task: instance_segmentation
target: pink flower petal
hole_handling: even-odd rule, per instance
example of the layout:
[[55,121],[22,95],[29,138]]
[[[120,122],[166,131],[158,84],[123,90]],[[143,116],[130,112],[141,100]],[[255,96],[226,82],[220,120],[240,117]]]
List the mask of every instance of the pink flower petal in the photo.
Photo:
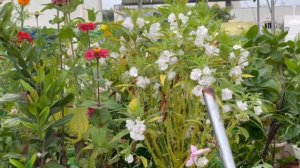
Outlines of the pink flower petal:
[[209,148],[204,148],[206,149],[201,149],[193,153],[195,156],[198,156],[211,151],[211,149]]
[[197,150],[196,146],[192,145],[191,146],[191,153],[193,153],[197,151]]
[[190,167],[194,164],[194,162],[192,158],[191,158],[187,161],[185,166]]

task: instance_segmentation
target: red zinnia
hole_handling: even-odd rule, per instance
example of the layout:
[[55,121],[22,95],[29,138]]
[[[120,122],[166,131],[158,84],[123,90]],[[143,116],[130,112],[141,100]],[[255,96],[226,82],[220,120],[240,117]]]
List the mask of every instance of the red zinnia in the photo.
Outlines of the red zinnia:
[[59,6],[62,6],[67,4],[70,3],[70,0],[52,0],[52,3]]
[[94,23],[81,23],[78,25],[78,29],[83,32],[86,32],[95,30],[96,26],[96,24]]
[[104,58],[104,59],[108,57],[109,55],[109,51],[105,49],[94,49],[95,54],[96,58]]
[[88,108],[88,110],[87,114],[89,119],[91,119],[93,115],[93,114],[95,111],[95,109],[93,108]]
[[86,60],[90,61],[95,58],[95,51],[93,49],[89,49],[91,50],[86,51],[85,56]]
[[19,31],[17,35],[19,42],[23,42],[25,40],[29,41],[27,42],[32,42],[32,38],[30,34],[26,32],[20,31],[20,33]]

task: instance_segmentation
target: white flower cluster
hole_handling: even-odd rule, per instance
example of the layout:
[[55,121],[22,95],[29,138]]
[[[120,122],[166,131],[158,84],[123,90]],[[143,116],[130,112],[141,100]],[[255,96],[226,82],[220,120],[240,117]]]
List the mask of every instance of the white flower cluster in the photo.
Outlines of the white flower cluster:
[[130,132],[130,137],[135,141],[139,141],[139,140],[141,141],[145,139],[144,133],[146,129],[146,126],[144,125],[144,121],[141,121],[138,117],[135,121],[131,120],[126,120],[126,126],[127,128]]
[[232,77],[237,85],[241,84],[241,81],[243,81],[241,75],[242,77],[242,72],[243,68],[244,68],[249,65],[248,59],[249,53],[250,52],[245,50],[239,45],[234,45],[233,48],[234,52],[231,52],[229,55],[229,59],[231,60],[236,59],[236,55],[235,52],[238,52],[239,54],[239,56],[238,65],[231,69],[229,73],[229,76]]
[[[222,100],[225,101],[231,100],[233,95],[233,91],[229,90],[231,89],[226,88],[224,89],[222,89]],[[230,106],[226,104],[227,105],[223,105],[222,110],[224,113],[227,113],[231,111],[231,106]]]
[[150,32],[145,32],[144,35],[149,38],[152,42],[157,42],[160,37],[161,36],[163,35],[159,32],[161,28],[160,25],[160,23],[154,23],[152,24],[151,25],[149,31]]
[[122,26],[126,28],[131,31],[134,29],[134,25],[132,21],[131,17],[126,17],[122,24]]
[[193,31],[189,34],[193,36],[193,35],[197,36],[195,38],[194,44],[198,47],[204,47],[205,51],[205,54],[209,56],[218,56],[220,52],[219,48],[217,48],[211,45],[205,41],[211,39],[211,38],[208,33],[208,29],[204,26],[203,25],[199,27],[198,26],[197,32]]
[[202,92],[203,88],[209,86],[215,82],[217,80],[213,77],[212,73],[216,71],[213,69],[211,69],[207,66],[206,66],[202,69],[204,70],[198,69],[200,68],[193,69],[190,75],[191,80],[197,81],[198,83],[198,85],[193,88],[192,92],[195,96],[202,97]]
[[[170,24],[170,30],[173,31],[177,30],[178,28],[178,22],[175,14],[173,13],[171,13],[168,17],[168,21]],[[187,23],[189,19],[189,17],[184,15],[183,13],[180,13],[178,16],[179,19],[181,20],[182,26],[185,26]]]
[[167,50],[163,50],[165,51],[161,52],[160,56],[158,60],[156,62],[158,65],[160,70],[162,71],[167,69],[169,65],[173,65],[173,64],[177,63],[178,60],[176,56],[174,56],[174,55],[171,51]]
[[197,157],[196,163],[195,161],[196,166],[200,168],[204,167],[208,164],[209,160],[205,157],[199,157],[198,159]]
[[139,87],[145,89],[147,85],[148,86],[150,83],[150,81],[147,77],[139,76],[138,75],[136,83],[137,87]]
[[262,104],[262,102],[259,98],[256,102],[256,106],[254,107],[254,111],[257,116],[261,115],[263,111],[262,110],[262,106],[261,108]]

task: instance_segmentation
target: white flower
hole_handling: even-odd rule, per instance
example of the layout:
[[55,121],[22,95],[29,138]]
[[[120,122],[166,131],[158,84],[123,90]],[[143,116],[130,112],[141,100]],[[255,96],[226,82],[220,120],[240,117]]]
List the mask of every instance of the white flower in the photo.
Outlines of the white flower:
[[233,48],[235,50],[241,49],[242,48],[241,45],[234,45]]
[[146,130],[146,126],[144,125],[144,121],[141,121],[139,118],[134,121],[132,120],[126,120],[126,126],[127,128],[130,132],[130,136],[133,140],[137,141],[140,140],[144,140],[145,136],[143,135],[145,130]]
[[203,87],[200,85],[195,86],[192,90],[192,94],[198,97],[202,97],[202,93]]
[[125,55],[128,49],[124,46],[121,46],[119,49],[119,51],[121,55]]
[[230,70],[229,75],[230,76],[234,78],[235,79],[235,83],[238,84],[240,84],[242,80],[241,76],[242,74],[242,70],[240,66],[238,66],[234,67],[234,68]]
[[105,90],[107,91],[111,86],[113,82],[107,79],[105,79]]
[[10,112],[12,114],[18,114],[18,110],[17,109],[13,107]]
[[263,111],[262,110],[261,106],[255,106],[254,109],[254,111],[257,116],[261,115]]
[[167,79],[171,81],[172,80],[175,78],[176,74],[177,73],[173,71],[169,71],[167,74]]
[[237,101],[236,104],[239,109],[243,111],[246,111],[248,108],[247,102]]
[[120,103],[122,98],[121,95],[122,94],[116,93],[116,101]]
[[149,38],[152,42],[157,42],[160,36],[161,36],[163,35],[159,32],[161,28],[160,27],[160,23],[153,23],[150,27],[149,32],[144,34],[146,35],[145,36]]
[[262,102],[261,99],[257,99],[256,101],[257,105],[262,106]]
[[235,53],[234,52],[230,52],[229,57],[230,61],[231,60],[235,58]]
[[212,124],[211,123],[209,119],[207,119],[205,123],[208,125]]
[[202,168],[203,167],[204,167],[208,164],[209,160],[205,157],[199,157],[195,163],[197,166],[198,167]]
[[136,67],[131,67],[129,71],[129,75],[132,77],[137,77],[138,75],[138,71]]
[[151,84],[150,83],[150,80],[146,77],[138,76],[137,78],[137,82],[136,83],[137,87],[139,87],[145,89],[147,85]]
[[205,53],[208,55],[214,56],[218,56],[220,51],[219,49],[207,44],[204,45],[205,49]]
[[241,54],[241,56],[238,63],[241,67],[245,67],[249,65],[248,61],[247,60],[247,59],[249,55],[249,51],[243,51]]
[[232,99],[233,92],[229,89],[227,88],[223,89],[222,90],[222,99],[223,101]]
[[168,17],[168,21],[169,23],[176,22],[176,17],[174,13],[171,13]]
[[196,34],[196,36],[201,38],[204,39],[208,37],[208,30],[205,26],[201,26],[197,29]]
[[177,53],[177,55],[181,56],[184,55],[184,51],[180,49]]
[[136,22],[139,28],[142,28],[145,24],[145,22],[143,18],[139,17],[138,17]]
[[197,81],[201,79],[200,78],[202,74],[202,73],[201,69],[197,68],[195,69],[193,69],[190,75],[191,80]]
[[160,85],[157,81],[154,86],[154,89],[157,90],[159,89]]
[[203,71],[203,75],[211,75],[214,71],[215,73],[215,69],[211,69],[207,66],[204,67],[202,73]]
[[167,69],[169,64],[172,65],[176,63],[177,63],[177,57],[172,56],[174,55],[171,51],[167,50],[164,50],[160,55],[159,59],[155,62],[158,64],[160,70],[162,70],[162,71]]
[[131,17],[127,17],[127,19],[126,17],[122,24],[122,26],[130,30],[131,31],[132,31],[134,27],[134,23],[133,25]]
[[213,84],[216,80],[213,76],[206,75],[202,77],[201,80],[198,80],[199,85],[205,86],[209,86]]
[[222,111],[225,113],[227,113],[231,111],[231,107],[229,105],[225,105],[222,107]]
[[190,11],[186,14],[189,16],[192,14],[192,11]]
[[130,154],[125,158],[125,161],[128,163],[132,163],[134,160],[133,156],[134,155]]
[[181,12],[178,16],[181,21],[183,25],[186,25],[189,19],[189,17],[188,17],[183,14]]
[[113,51],[110,55],[110,57],[117,59],[120,55],[118,53],[114,52]]
[[126,120],[126,126],[129,131],[130,131],[134,128],[135,124],[136,123],[132,120]]
[[249,116],[247,114],[243,113],[241,114],[237,114],[236,117],[238,121],[245,122],[249,121]]

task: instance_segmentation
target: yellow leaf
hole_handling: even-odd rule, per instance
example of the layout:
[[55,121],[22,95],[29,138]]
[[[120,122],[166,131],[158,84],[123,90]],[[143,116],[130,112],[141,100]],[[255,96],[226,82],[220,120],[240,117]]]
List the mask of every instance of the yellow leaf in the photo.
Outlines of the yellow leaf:
[[129,113],[133,113],[137,112],[137,111],[139,108],[139,104],[140,104],[138,99],[137,98],[133,98],[130,102],[128,106],[128,109],[127,109]]
[[148,167],[148,163],[147,159],[142,156],[140,156],[140,158],[143,164],[144,168],[147,168]]
[[251,78],[255,77],[255,76],[248,74],[242,74],[241,77],[244,78]]
[[167,75],[160,75],[160,82],[163,87],[164,85],[165,80],[167,76]]
[[72,109],[67,109],[69,110],[69,114],[73,114],[73,116],[71,120],[67,124],[68,132],[70,135],[77,136],[77,141],[81,140],[83,136],[87,131],[88,130],[89,122],[87,113],[87,109],[85,108],[70,108]]
[[162,116],[156,116],[158,117],[151,118],[147,123],[156,122],[154,121],[162,120]]

